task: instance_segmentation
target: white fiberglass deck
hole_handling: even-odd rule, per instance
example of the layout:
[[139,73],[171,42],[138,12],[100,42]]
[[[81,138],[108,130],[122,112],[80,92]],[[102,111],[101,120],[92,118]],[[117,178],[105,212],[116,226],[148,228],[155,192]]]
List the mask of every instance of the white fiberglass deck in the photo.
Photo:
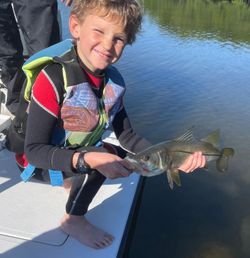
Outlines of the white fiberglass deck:
[[11,120],[10,116],[5,115],[1,114],[0,115],[0,132],[9,127],[11,122]]
[[4,149],[0,153],[0,253],[2,258],[26,258],[30,257],[35,258],[95,258],[100,257],[111,258],[116,257],[119,249],[131,207],[139,180],[139,176],[134,173],[127,178],[112,180],[106,180],[94,199],[89,209],[87,217],[91,222],[109,232],[115,236],[115,241],[110,247],[100,250],[94,250],[84,246],[61,231],[58,226],[60,219],[64,212],[65,203],[67,199],[67,193],[62,187],[53,187],[49,185],[36,182],[35,181],[26,183],[22,182],[20,178],[20,173],[13,160],[13,154]]

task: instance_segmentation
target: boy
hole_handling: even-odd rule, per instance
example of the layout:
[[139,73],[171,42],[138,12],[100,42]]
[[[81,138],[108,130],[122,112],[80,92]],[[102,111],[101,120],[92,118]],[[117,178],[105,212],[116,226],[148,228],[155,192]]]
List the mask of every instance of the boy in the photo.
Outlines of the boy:
[[[125,46],[134,42],[136,34],[140,28],[142,18],[141,9],[136,0],[74,0],[69,22],[70,31],[75,41],[74,47],[64,55],[65,63],[71,63],[75,66],[74,82],[67,87],[66,92],[63,91],[63,80],[61,66],[55,63],[47,66],[38,76],[33,88],[33,94],[29,109],[25,147],[25,153],[30,163],[44,170],[51,169],[63,171],[65,177],[73,177],[70,193],[66,206],[66,211],[61,222],[61,229],[82,243],[96,249],[108,247],[115,237],[89,223],[84,216],[92,199],[106,178],[128,177],[132,171],[130,164],[117,155],[109,153],[103,148],[93,146],[100,140],[102,133],[110,123],[122,147],[126,150],[135,153],[150,145],[147,141],[133,132],[122,101],[125,90],[124,81],[116,69],[110,66],[119,59]],[[199,167],[204,166],[205,160],[204,156],[199,152],[190,156],[180,169],[186,172],[190,172]],[[63,132],[65,139],[63,143],[54,140],[54,135],[59,135],[58,131]]]

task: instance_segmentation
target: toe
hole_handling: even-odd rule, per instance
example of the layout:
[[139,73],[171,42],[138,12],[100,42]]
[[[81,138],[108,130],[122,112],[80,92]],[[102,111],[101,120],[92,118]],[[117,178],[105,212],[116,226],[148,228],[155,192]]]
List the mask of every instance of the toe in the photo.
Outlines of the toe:
[[104,234],[104,238],[110,239],[112,242],[114,240],[114,236],[110,235],[112,234],[106,233]]

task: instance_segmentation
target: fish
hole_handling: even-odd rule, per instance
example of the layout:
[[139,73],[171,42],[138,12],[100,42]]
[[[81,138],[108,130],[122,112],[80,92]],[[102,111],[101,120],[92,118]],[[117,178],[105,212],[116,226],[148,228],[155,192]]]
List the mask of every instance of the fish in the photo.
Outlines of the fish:
[[205,167],[207,170],[207,163],[216,159],[216,167],[218,171],[223,172],[228,170],[228,159],[233,156],[235,152],[233,148],[224,148],[220,149],[220,129],[217,129],[207,135],[206,137],[199,140],[194,137],[193,132],[193,126],[181,136],[172,140],[167,140],[151,146],[140,152],[135,154],[128,153],[125,158],[132,166],[135,171],[136,172],[143,176],[149,177],[158,175],[164,173],[166,173],[169,186],[172,190],[174,187],[174,182],[177,186],[181,186],[181,182],[178,168],[181,166],[188,156],[197,151],[201,151],[206,158],[206,163]]

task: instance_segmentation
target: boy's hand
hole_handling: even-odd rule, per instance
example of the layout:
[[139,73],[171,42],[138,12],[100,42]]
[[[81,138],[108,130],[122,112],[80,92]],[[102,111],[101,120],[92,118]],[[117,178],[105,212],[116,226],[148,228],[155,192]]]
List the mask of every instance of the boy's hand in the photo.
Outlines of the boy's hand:
[[110,179],[112,179],[129,176],[133,170],[130,166],[129,162],[127,162],[116,155],[108,153],[96,152],[89,152],[84,155],[85,162],[86,161],[90,166],[90,167],[97,170],[106,177]]
[[196,152],[194,153],[188,157],[185,161],[178,169],[186,173],[189,173],[198,168],[201,168],[205,166],[206,160],[205,156],[201,154],[203,153],[201,152]]

